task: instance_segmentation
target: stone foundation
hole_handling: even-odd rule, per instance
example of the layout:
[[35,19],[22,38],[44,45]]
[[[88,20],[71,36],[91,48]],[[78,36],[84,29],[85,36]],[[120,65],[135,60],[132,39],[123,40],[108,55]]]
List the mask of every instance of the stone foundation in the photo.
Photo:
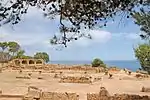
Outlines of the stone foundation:
[[141,93],[142,92],[150,92],[150,88],[148,87],[142,87]]
[[92,83],[91,78],[87,77],[76,77],[72,76],[68,76],[66,77],[62,77],[59,82],[62,83]]
[[65,93],[51,92],[44,92],[36,87],[32,86],[31,85],[28,89],[28,92],[25,96],[24,94],[23,100],[79,100],[79,95],[78,95],[75,93],[69,93],[65,92]]
[[77,71],[82,71],[87,72],[85,71],[92,72],[97,72],[95,73],[105,72],[105,68],[99,67],[94,67],[81,65],[79,66],[80,65],[73,66],[61,65],[47,64],[46,66],[52,70],[64,70]]
[[50,92],[43,92],[41,95],[41,96],[40,100],[79,100],[79,96],[75,93],[66,93],[68,92],[64,93]]
[[[53,92],[45,92],[37,88],[37,87],[32,86],[28,88],[28,92],[27,94],[23,96],[24,95],[10,95],[2,94],[1,92],[0,96],[0,100],[4,98],[6,99],[4,100],[11,100],[11,97],[14,100],[15,97],[16,99],[17,100],[44,100],[79,100],[79,95],[78,95],[75,93],[71,93],[63,92],[65,93]],[[109,93],[105,88],[106,87],[101,87],[99,93],[91,93],[93,94],[89,93],[87,95],[87,100],[150,100],[150,97],[148,96],[131,95],[129,94],[116,94],[112,96]]]
[[138,78],[149,78],[149,75],[145,74],[138,73],[138,75],[137,73],[135,77]]
[[112,96],[109,95],[108,91],[104,88],[102,89],[101,89],[99,93],[94,93],[92,94],[88,93],[87,96],[87,100],[150,100],[150,97],[148,96],[141,96],[137,95],[123,94],[116,94]]

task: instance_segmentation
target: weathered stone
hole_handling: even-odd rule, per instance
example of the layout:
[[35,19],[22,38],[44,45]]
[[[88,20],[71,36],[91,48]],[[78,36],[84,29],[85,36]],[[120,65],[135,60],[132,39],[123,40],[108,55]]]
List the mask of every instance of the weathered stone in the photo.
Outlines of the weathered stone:
[[38,77],[38,79],[43,79],[43,77]]
[[77,94],[75,93],[66,93],[68,92],[64,93],[50,92],[42,92],[40,100],[79,100],[79,98]]
[[112,79],[113,75],[114,74],[109,74],[109,79]]
[[142,87],[141,93],[142,92],[150,92],[150,86],[149,88],[147,87]]
[[76,77],[72,76],[69,76],[65,77],[61,77],[61,78],[60,82],[63,83],[61,82],[66,83],[91,83],[91,78],[87,77]]
[[2,90],[0,90],[0,96],[2,94]]
[[135,77],[138,78],[149,78],[149,75],[145,74],[138,73],[138,75],[137,73]]
[[142,96],[136,95],[122,94],[116,94],[112,96],[110,96],[108,92],[105,88],[106,87],[101,87],[100,89],[100,93],[98,94],[89,94],[88,92],[87,96],[87,100],[150,100],[150,97],[148,96]]
[[106,87],[100,87],[99,97],[100,95],[100,97],[103,96],[110,96],[108,92],[105,88]]
[[20,79],[32,79],[28,76],[18,76],[15,78]]
[[32,74],[32,73],[28,73],[28,74],[31,78]]

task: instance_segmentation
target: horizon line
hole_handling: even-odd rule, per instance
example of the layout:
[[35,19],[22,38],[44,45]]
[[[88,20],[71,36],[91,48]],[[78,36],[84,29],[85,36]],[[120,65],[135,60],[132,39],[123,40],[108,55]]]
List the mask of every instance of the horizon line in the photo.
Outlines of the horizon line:
[[[52,60],[48,62],[59,61],[93,61],[91,60]],[[134,60],[102,60],[105,61],[139,61],[136,59],[132,59]]]

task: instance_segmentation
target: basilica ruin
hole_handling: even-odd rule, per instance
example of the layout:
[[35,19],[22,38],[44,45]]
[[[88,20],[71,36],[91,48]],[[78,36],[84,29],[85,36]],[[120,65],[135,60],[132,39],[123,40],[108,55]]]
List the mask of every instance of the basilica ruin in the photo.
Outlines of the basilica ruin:
[[28,66],[33,66],[40,65],[44,65],[44,60],[42,59],[14,59],[8,63],[15,66],[25,66],[23,65]]

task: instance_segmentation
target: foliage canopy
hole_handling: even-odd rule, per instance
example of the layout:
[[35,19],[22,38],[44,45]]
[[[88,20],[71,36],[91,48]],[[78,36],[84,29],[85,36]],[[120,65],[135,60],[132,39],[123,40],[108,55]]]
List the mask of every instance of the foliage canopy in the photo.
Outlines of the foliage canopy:
[[0,42],[0,53],[1,57],[0,55],[0,61],[3,62],[5,61],[6,62],[12,59],[17,53],[20,49],[20,45],[16,42]]
[[49,62],[49,55],[45,52],[37,52],[34,56],[35,59],[43,59],[46,63]]
[[143,70],[148,72],[149,74],[150,72],[150,44],[146,43],[145,44],[141,44],[136,48],[134,49],[135,53],[135,57],[137,57],[137,59],[138,59]]
[[98,58],[95,58],[92,62],[92,67],[106,67],[106,66],[103,61]]
[[150,33],[150,11],[148,12],[144,12],[141,8],[141,12],[136,12],[133,16],[134,20],[135,18],[135,23],[140,26],[141,31],[145,32],[144,33],[140,35],[143,39],[149,39]]
[[[60,23],[60,27],[61,37],[54,36],[54,37],[51,41],[52,44],[64,44],[66,47],[66,43],[71,41],[72,40],[76,40],[79,38],[84,36],[88,38],[91,38],[90,34],[85,34],[81,31],[84,29],[89,30],[87,29],[92,29],[97,26],[98,27],[106,26],[109,19],[113,18],[116,14],[120,12],[127,13],[126,16],[128,18],[136,12],[135,8],[143,8],[148,7],[145,9],[149,9],[150,1],[148,0],[0,0],[0,24],[2,25],[10,23],[14,25],[15,24],[19,23],[21,20],[23,15],[26,14],[31,7],[35,7],[40,9],[43,10],[44,16],[48,18],[54,18],[57,16],[59,16]],[[71,32],[75,33],[73,35],[67,34],[65,33],[70,33]],[[70,23],[66,23],[66,21],[68,22]]]

